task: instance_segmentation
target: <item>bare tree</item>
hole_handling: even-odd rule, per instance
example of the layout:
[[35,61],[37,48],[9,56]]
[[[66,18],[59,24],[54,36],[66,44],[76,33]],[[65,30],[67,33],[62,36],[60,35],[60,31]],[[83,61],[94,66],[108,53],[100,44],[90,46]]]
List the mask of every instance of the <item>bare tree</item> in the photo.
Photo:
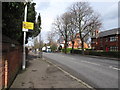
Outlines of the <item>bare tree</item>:
[[55,33],[51,31],[50,30],[47,34],[47,40],[49,41],[49,45],[53,44],[51,43],[54,42]]
[[82,54],[84,54],[84,42],[85,38],[89,36],[90,34],[91,36],[91,33],[95,31],[95,30],[100,28],[101,24],[100,19],[98,14],[95,14],[91,7],[90,7],[88,2],[76,2],[78,3],[74,3],[69,9],[72,14],[74,14],[74,22],[75,20],[74,24],[78,30],[80,36],[82,47]]
[[36,37],[34,41],[34,48],[36,53],[36,48],[37,50],[40,46],[40,45],[38,41]]
[[57,32],[58,34],[59,32],[59,35],[63,37],[65,42],[64,46],[65,50],[65,53],[68,53],[66,52],[67,48],[68,44],[67,45],[68,41],[68,38],[69,34],[68,36],[69,32],[70,20],[70,14],[69,13],[65,13],[60,17],[58,17],[54,23],[53,22],[54,28]]
[[72,44],[72,54],[74,49],[74,44],[75,42],[74,41],[76,37],[76,35],[78,31],[75,25],[75,20],[74,22],[75,18],[75,15],[73,13],[69,12],[68,11],[69,15],[69,30],[68,37]]
[[56,37],[56,33],[53,31],[49,31],[47,34],[47,40],[50,42],[48,44],[51,48],[52,52],[56,52],[55,51],[57,48]]

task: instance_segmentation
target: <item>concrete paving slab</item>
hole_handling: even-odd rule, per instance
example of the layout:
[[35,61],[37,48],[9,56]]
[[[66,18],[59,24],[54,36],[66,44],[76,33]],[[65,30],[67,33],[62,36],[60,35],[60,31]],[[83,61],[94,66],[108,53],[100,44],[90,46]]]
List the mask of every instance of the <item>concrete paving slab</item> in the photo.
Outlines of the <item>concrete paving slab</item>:
[[68,75],[63,72],[53,65],[47,62],[46,62],[45,58],[43,59],[38,58],[32,53],[31,53],[28,59],[28,62],[27,67],[25,71],[21,71],[17,76],[15,80],[11,86],[11,88],[88,88],[88,87],[72,78]]

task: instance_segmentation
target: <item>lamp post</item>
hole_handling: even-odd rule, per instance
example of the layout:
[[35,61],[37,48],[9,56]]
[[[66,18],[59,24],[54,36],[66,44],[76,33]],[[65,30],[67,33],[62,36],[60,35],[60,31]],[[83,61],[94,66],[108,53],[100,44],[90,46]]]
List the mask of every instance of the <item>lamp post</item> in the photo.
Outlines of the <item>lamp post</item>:
[[41,43],[42,45],[41,40],[41,34],[40,32],[39,37],[40,48],[39,53],[41,59],[42,57],[42,47]]
[[[26,34],[26,32],[29,30],[27,29],[23,28],[24,34],[23,47],[23,58],[22,69],[25,70],[26,66],[26,59],[25,46]],[[24,20],[25,23],[27,20],[27,0],[26,0],[25,5]]]
[[42,52],[41,39],[41,19],[40,12],[37,19],[37,22],[38,28],[40,32],[39,37],[39,45],[40,43],[39,52],[39,57],[42,58]]

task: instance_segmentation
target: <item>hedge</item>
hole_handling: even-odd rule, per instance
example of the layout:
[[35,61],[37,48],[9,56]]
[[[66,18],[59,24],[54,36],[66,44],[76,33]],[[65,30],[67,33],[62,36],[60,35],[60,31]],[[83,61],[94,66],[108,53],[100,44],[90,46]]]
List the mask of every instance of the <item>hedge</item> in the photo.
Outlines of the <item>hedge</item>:
[[106,52],[105,51],[101,52],[93,51],[89,51],[89,53],[87,54],[91,55],[100,56],[104,56],[111,57],[120,58],[120,51],[118,52],[113,51],[115,52],[112,51]]
[[[120,58],[120,50],[119,52],[113,51],[106,52],[104,51],[99,51],[91,50],[88,50],[84,51],[85,56],[86,55],[90,55],[101,56],[112,57],[116,58]],[[82,54],[82,50],[74,50],[73,54],[74,53],[75,54]],[[70,52],[72,53],[72,50]]]
[[[67,48],[67,53],[71,53],[69,52],[73,49],[71,48]],[[63,52],[66,50],[63,48],[62,51]]]
[[[82,50],[80,50],[74,49],[73,52],[75,54],[82,54]],[[72,50],[69,52],[72,53]]]

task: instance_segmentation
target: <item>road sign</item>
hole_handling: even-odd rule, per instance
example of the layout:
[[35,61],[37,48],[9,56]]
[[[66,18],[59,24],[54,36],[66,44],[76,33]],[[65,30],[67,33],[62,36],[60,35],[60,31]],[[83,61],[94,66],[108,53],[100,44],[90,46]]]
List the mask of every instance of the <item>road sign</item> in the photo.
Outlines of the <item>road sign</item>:
[[23,22],[23,29],[29,29],[33,30],[34,26],[34,23],[30,22]]

